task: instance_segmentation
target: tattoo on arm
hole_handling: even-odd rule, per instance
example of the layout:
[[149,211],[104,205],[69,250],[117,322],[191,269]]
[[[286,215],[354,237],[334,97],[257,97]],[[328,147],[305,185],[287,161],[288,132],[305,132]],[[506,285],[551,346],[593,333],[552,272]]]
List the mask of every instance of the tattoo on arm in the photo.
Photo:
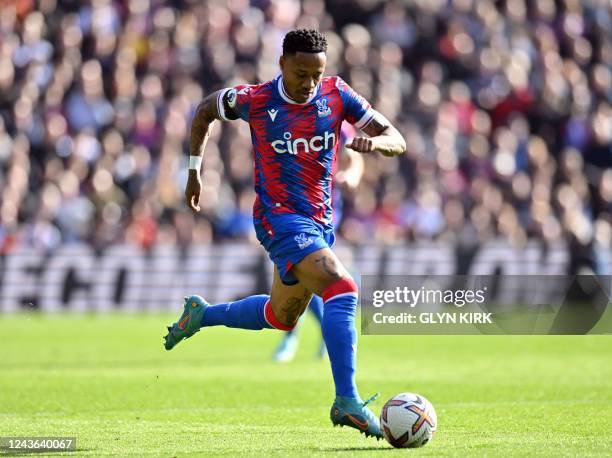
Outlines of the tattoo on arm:
[[373,137],[379,136],[384,134],[391,125],[388,121],[381,113],[375,112],[374,116],[370,122],[362,129],[368,136]]
[[202,155],[201,152],[204,148],[211,133],[215,118],[213,111],[216,111],[216,108],[211,96],[206,97],[197,107],[191,126],[190,141],[190,154],[194,156],[198,156]]
[[216,91],[204,98],[197,108],[191,125],[190,146],[190,154],[198,156],[205,147],[209,137],[210,137],[215,120],[221,120],[217,105],[217,98],[220,91]]
[[377,137],[376,151],[377,151],[386,156],[395,156],[404,153],[406,149],[406,143],[400,132],[381,114],[376,111],[373,119],[362,129],[369,137]]

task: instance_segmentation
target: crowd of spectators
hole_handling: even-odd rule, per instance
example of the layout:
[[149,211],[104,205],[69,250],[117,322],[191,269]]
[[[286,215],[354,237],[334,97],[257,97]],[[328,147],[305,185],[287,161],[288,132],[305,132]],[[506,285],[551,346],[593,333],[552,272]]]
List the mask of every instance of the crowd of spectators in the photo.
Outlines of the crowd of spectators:
[[204,156],[202,212],[194,216],[183,203],[190,124],[195,107],[208,92],[239,83],[265,81],[279,74],[278,59],[284,34],[295,27],[320,28],[329,42],[327,74],[339,74],[399,128],[407,140],[407,154],[395,159],[365,155],[365,172],[360,186],[344,195],[344,217],[338,233],[350,241],[376,240],[388,244],[417,239],[439,239],[468,244],[500,236],[519,246],[531,238],[549,241],[564,239],[587,247],[595,243],[609,249],[612,238],[612,10],[607,0],[356,0],[209,0],[92,0],[88,1],[4,0],[0,7],[0,250],[8,252],[18,243],[52,249],[62,242],[87,241],[99,248],[124,239],[141,244],[207,242],[253,236],[250,211],[253,201],[251,147],[248,125],[241,122],[217,124]]

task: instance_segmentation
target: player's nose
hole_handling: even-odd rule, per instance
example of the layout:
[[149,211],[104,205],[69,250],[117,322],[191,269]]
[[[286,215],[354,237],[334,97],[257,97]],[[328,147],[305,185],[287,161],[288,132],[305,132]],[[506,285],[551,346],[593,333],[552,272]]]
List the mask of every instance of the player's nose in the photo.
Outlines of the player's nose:
[[311,79],[313,78],[306,80],[304,85],[302,87],[303,90],[306,91],[311,91],[315,89],[316,83],[315,79]]

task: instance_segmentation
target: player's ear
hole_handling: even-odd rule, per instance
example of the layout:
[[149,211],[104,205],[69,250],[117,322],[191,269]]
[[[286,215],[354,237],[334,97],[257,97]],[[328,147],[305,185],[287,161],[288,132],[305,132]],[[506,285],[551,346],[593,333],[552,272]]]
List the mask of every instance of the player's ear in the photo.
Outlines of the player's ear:
[[281,54],[280,58],[279,59],[279,64],[281,71],[285,72],[284,71],[284,69],[286,62],[284,55]]

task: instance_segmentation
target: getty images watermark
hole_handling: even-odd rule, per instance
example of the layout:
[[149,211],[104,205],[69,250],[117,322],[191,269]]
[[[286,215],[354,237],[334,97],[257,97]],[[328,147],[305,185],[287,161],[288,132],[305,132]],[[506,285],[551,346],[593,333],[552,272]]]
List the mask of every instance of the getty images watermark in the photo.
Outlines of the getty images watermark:
[[[421,288],[416,290],[405,286],[403,287],[396,286],[393,290],[384,289],[374,290],[372,294],[372,307],[381,308],[386,305],[404,306],[413,309],[417,307],[435,306],[441,304],[458,308],[474,304],[485,304],[487,286],[477,290],[451,289],[446,290]],[[454,310],[450,311],[413,311],[407,312],[403,311],[386,313],[381,310],[372,314],[373,321],[377,324],[404,324],[434,324],[438,323],[445,324],[471,324],[475,323],[482,324],[492,324],[492,312],[467,311],[458,313]]]
[[361,294],[362,334],[588,334],[612,334],[611,276],[470,276],[451,276],[361,276]]

